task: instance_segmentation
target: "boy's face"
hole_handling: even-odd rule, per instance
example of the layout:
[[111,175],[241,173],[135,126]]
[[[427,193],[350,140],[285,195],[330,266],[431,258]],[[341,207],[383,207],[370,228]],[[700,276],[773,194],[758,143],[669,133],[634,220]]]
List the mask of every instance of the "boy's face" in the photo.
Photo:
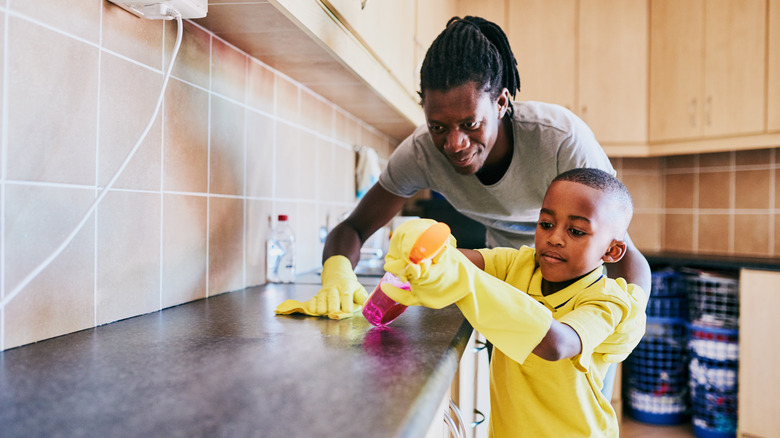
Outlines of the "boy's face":
[[570,280],[586,274],[601,265],[603,261],[617,261],[622,255],[622,251],[618,254],[612,253],[614,245],[621,244],[615,238],[619,238],[616,225],[620,220],[616,208],[602,192],[582,184],[569,181],[556,181],[550,185],[544,198],[535,234],[536,257],[542,271],[542,275],[547,281],[556,282]]

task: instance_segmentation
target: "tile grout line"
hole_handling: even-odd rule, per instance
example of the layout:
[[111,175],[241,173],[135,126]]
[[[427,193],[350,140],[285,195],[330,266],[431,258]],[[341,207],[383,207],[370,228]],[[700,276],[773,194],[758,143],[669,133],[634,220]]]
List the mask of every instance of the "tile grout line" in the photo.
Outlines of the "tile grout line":
[[206,200],[206,224],[205,231],[206,247],[205,286],[205,297],[209,297],[210,293],[210,225],[211,213],[210,209],[211,203],[211,194],[209,193],[210,179],[211,128],[211,115],[212,105],[213,83],[213,42],[214,36],[209,33],[209,89],[208,96],[207,127],[207,160],[206,177],[207,181]]
[[[159,267],[159,291],[158,295],[159,299],[158,307],[159,311],[163,309],[163,296],[165,292],[163,288],[164,268],[164,230],[165,218],[164,173],[164,150],[165,118],[166,100],[163,95],[159,116],[161,120],[160,135],[161,133],[159,150],[160,158],[160,167],[159,171],[160,179],[159,189],[160,191],[159,196],[160,200],[159,251],[160,262]],[[162,61],[163,71],[165,71],[166,28],[168,25],[168,20],[163,21],[162,56]]]
[[[101,6],[99,29],[97,79],[97,112],[95,150],[95,184],[93,192],[93,200],[99,196],[100,186],[100,113],[101,105],[100,107],[101,90],[103,77],[102,73],[102,62],[103,52],[102,48],[103,38],[103,20],[104,10]],[[93,326],[98,326],[98,307],[99,243],[99,225],[98,216],[101,209],[99,204],[93,212],[93,275],[93,300],[92,304],[93,316]]]

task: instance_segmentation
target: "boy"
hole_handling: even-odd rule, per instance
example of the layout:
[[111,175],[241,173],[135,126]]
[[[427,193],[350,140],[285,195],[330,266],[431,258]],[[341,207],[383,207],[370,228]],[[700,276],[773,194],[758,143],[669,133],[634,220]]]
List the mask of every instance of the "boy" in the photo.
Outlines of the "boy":
[[626,251],[625,234],[632,215],[631,198],[623,184],[606,172],[595,169],[574,169],[555,177],[544,197],[535,234],[535,248],[501,248],[460,252],[450,245],[431,262],[414,265],[408,263],[408,254],[416,238],[432,224],[430,220],[408,221],[394,232],[384,268],[411,283],[411,292],[383,285],[383,292],[402,304],[440,308],[455,302],[473,327],[494,344],[490,378],[491,410],[489,434],[496,437],[572,437],[619,436],[616,413],[599,390],[609,363],[624,360],[644,334],[646,296],[640,287],[605,277],[602,264],[619,261]]

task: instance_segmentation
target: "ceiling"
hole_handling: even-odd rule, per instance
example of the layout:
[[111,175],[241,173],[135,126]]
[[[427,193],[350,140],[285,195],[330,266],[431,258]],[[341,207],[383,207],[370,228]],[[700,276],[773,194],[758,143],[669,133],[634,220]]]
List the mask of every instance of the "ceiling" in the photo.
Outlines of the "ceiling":
[[[420,121],[421,110],[417,108],[410,110],[399,110],[398,106],[390,103],[385,89],[376,83],[371,84],[351,66],[339,53],[337,42],[325,40],[303,24],[282,6],[278,7],[268,1],[243,1],[211,0],[208,5],[208,16],[194,21],[251,56],[278,70],[349,112],[380,131],[399,141],[411,133]],[[329,23],[325,13],[320,11],[319,23],[332,27],[325,37],[343,38],[344,30],[336,23]],[[298,2],[316,4],[316,2],[292,0]],[[367,54],[358,54],[366,58]]]

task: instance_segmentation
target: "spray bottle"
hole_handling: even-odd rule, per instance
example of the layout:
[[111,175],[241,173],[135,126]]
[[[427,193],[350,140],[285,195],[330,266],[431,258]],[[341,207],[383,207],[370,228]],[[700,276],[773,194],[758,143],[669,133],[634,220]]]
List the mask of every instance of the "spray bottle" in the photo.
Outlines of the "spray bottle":
[[[364,304],[363,315],[370,323],[376,326],[385,326],[390,323],[406,310],[407,306],[397,303],[386,295],[380,288],[384,282],[405,290],[410,290],[410,285],[387,271],[374,290],[368,297]],[[450,229],[445,223],[439,222],[430,227],[418,237],[413,246],[409,256],[410,263],[417,264],[431,259],[437,255],[445,248],[450,236]]]

